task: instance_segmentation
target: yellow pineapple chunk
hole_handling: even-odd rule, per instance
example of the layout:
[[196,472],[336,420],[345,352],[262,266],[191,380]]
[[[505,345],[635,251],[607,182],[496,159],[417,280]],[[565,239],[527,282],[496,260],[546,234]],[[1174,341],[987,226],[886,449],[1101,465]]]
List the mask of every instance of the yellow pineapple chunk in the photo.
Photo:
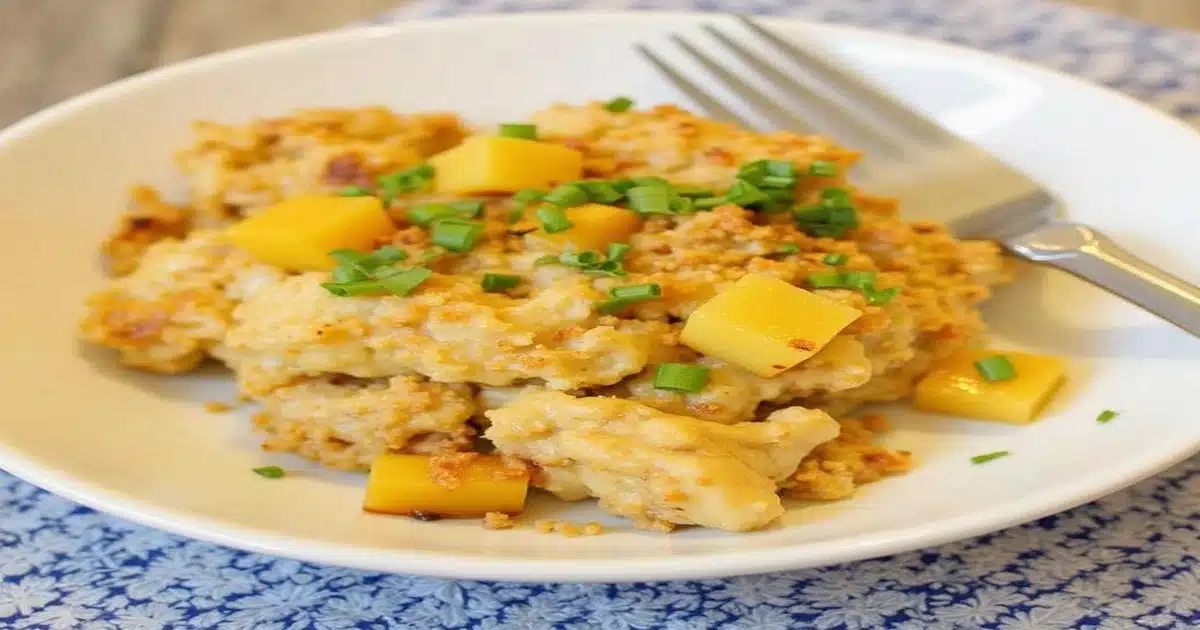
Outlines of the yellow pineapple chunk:
[[751,274],[743,277],[732,286],[706,302],[690,315],[681,334],[682,343],[704,354],[740,366],[761,377],[770,378],[814,355],[840,331],[861,316],[861,312],[772,277]]
[[641,227],[641,219],[635,212],[618,207],[598,204],[586,204],[566,209],[565,214],[574,226],[564,231],[548,234],[541,229],[534,233],[534,237],[546,240],[564,247],[569,246],[577,251],[590,250],[604,251],[610,243],[625,243]]
[[580,152],[560,145],[519,138],[496,136],[474,136],[455,147],[437,155],[429,160],[435,170],[435,189],[437,193],[459,194],[511,193],[527,188],[543,189],[581,177],[583,158]]
[[333,268],[336,263],[327,255],[331,250],[341,248],[371,250],[376,240],[393,234],[395,227],[376,197],[303,196],[287,199],[230,227],[227,231],[228,238],[261,262],[290,270],[321,270]]
[[[971,350],[961,352],[937,364],[917,385],[914,396],[914,405],[922,411],[1019,424],[1027,424],[1033,421],[1065,380],[1066,362],[1063,358],[1023,353]],[[1006,380],[988,381],[979,372],[973,363],[999,354],[1007,357],[1015,371],[1015,376]]]
[[364,511],[378,513],[462,518],[480,517],[489,512],[517,513],[523,510],[529,479],[528,470],[510,466],[498,456],[469,453],[460,453],[438,456],[399,454],[384,454],[375,459],[371,466],[363,506]]

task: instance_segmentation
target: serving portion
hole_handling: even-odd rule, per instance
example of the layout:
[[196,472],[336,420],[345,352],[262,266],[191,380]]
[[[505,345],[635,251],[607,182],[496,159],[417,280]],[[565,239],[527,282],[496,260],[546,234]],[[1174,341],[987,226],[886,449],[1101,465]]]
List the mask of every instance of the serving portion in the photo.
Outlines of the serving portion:
[[938,223],[901,221],[894,201],[855,189],[845,177],[859,156],[822,137],[755,133],[667,106],[637,109],[629,98],[602,103],[550,106],[523,122],[473,130],[452,113],[402,115],[380,108],[309,110],[243,124],[198,123],[195,143],[177,154],[191,197],[175,206],[147,187],[134,188],[132,207],[104,246],[115,280],[88,300],[83,339],[116,350],[124,364],[137,369],[180,375],[213,358],[233,369],[242,398],[262,406],[253,420],[267,450],[297,453],[332,468],[372,472],[365,509],[420,517],[481,516],[496,527],[521,510],[528,483],[568,501],[586,498],[644,528],[667,531],[681,524],[745,531],[766,527],[785,512],[781,497],[818,500],[849,498],[859,485],[909,470],[913,456],[875,443],[888,424],[880,415],[853,416],[863,404],[907,399],[930,369],[941,366],[920,389],[923,408],[1019,422],[1032,420],[1063,377],[1062,365],[1032,356],[1031,376],[1021,377],[1004,354],[967,355],[984,329],[976,307],[1011,274],[996,244],[956,240]]

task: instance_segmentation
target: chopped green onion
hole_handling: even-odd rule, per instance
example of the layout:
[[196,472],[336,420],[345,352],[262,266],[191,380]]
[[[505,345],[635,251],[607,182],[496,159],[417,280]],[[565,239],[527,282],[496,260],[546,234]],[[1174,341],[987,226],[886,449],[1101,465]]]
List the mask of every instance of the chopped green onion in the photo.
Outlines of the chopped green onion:
[[820,195],[822,204],[828,207],[843,207],[851,205],[850,195],[849,191],[839,188],[826,188],[822,190]]
[[447,205],[465,217],[470,218],[479,218],[483,213],[485,203],[481,200],[465,200],[448,203]]
[[532,140],[538,140],[537,125],[521,123],[504,123],[499,126],[499,136]]
[[642,301],[661,296],[661,288],[659,284],[653,283],[644,283],[646,284],[631,285],[611,288],[609,292],[610,297],[617,299]]
[[693,186],[678,186],[673,188],[677,195],[685,197],[698,198],[705,198],[714,196],[715,194],[714,190]]
[[[838,288],[847,289],[858,288],[856,284],[851,284],[847,276],[847,272],[830,271],[811,275],[807,279],[808,283],[814,288],[819,289],[831,289]],[[854,280],[859,281],[858,276]]]
[[845,264],[848,260],[848,255],[837,253],[830,253],[823,258],[822,262],[827,265],[834,266],[839,266]]
[[685,197],[675,197],[670,200],[668,206],[672,214],[689,214],[694,212],[694,203],[693,199]]
[[766,188],[773,188],[777,189],[782,188],[789,188],[795,185],[796,181],[794,177],[788,177],[769,175],[763,177],[757,182],[759,186]]
[[671,198],[671,192],[668,187],[652,185],[642,185],[629,189],[625,193],[629,201],[630,207],[640,214],[672,214],[670,206]]
[[434,223],[431,235],[431,241],[435,244],[453,252],[465,252],[475,246],[484,231],[484,226],[479,223],[454,219],[444,219]]
[[344,282],[335,282],[323,283],[320,285],[334,295],[340,297],[350,297],[378,293],[381,291],[381,286],[378,280],[370,279],[365,280]]
[[799,253],[800,249],[799,245],[792,243],[783,243],[772,254],[788,256]]
[[630,245],[623,243],[610,243],[607,248],[606,257],[607,259],[615,261],[622,261],[631,247]]
[[546,233],[555,233],[569,230],[574,225],[568,218],[562,209],[558,207],[548,205],[538,208],[535,214]]
[[253,468],[252,471],[262,477],[270,479],[278,479],[285,476],[285,470],[278,466],[265,466],[263,467]]
[[380,186],[380,198],[385,206],[391,204],[399,194],[418,191],[425,187],[434,177],[434,168],[426,163],[411,168],[380,176],[377,179]]
[[793,211],[793,217],[798,227],[811,236],[840,238],[849,229],[858,227],[859,223],[856,209],[850,201],[848,191],[836,188],[827,188],[821,192],[821,202],[817,205],[798,208]]
[[713,197],[696,199],[693,204],[694,208],[701,210],[711,209],[721,205],[727,203],[725,196],[719,196],[717,197]]
[[900,292],[900,287],[893,287],[881,290],[877,290],[872,287],[870,290],[864,289],[864,293],[867,298],[868,304],[879,306],[885,305],[891,302]]
[[809,165],[808,172],[809,175],[819,177],[835,177],[838,173],[838,166],[835,162],[824,160],[815,160]]
[[613,183],[606,181],[591,181],[582,180],[573,183],[586,191],[588,201],[607,204],[618,201],[623,197],[623,193],[616,188]]
[[605,104],[604,107],[607,111],[614,113],[621,113],[627,111],[634,105],[634,101],[627,97],[621,96],[612,99]]
[[515,201],[525,203],[540,200],[545,197],[546,193],[543,191],[535,189],[522,189],[514,194],[512,198]]
[[590,266],[600,263],[604,258],[598,252],[586,250],[581,252],[571,251],[566,251],[560,256],[560,260],[565,264],[569,266]]
[[586,274],[619,277],[623,277],[628,275],[619,260],[607,259],[599,253],[594,251],[586,251],[580,252],[568,251],[558,256],[549,255],[543,256],[535,261],[535,266],[539,266],[557,264],[576,268]]
[[655,176],[638,176],[629,181],[633,182],[634,187],[641,186],[655,186],[668,188],[672,187],[669,181],[663,178]]
[[408,209],[405,213],[405,217],[410,223],[420,226],[427,226],[439,220],[451,218],[458,218],[462,216],[460,212],[446,204],[429,203],[427,204],[418,204]]
[[641,284],[610,288],[608,299],[602,302],[597,303],[596,307],[599,312],[606,314],[615,314],[636,303],[647,301],[661,296],[661,286],[655,283]]
[[873,271],[846,271],[840,273],[843,283],[846,288],[852,288],[864,291],[874,286],[874,282],[878,274]]
[[768,196],[751,183],[743,180],[738,180],[730,189],[725,196],[725,201],[739,206],[746,207],[769,200]]
[[1109,409],[1101,412],[1097,417],[1096,422],[1103,424],[1105,424],[1116,418],[1120,414],[1113,410]]
[[1003,450],[974,456],[970,458],[971,464],[982,464],[997,459],[1011,455],[1010,451]]
[[482,289],[486,292],[500,292],[517,286],[521,280],[520,276],[504,274],[485,273],[482,278],[481,283]]
[[527,207],[523,205],[519,205],[510,210],[506,221],[510,224],[514,224],[520,221],[524,216]]
[[369,279],[368,274],[355,267],[345,266],[337,266],[332,273],[332,278],[335,283],[345,283],[361,281]]
[[369,196],[373,194],[372,191],[364,187],[358,186],[349,186],[344,188],[339,192],[340,196],[347,197]]
[[567,208],[582,205],[589,201],[589,194],[583,187],[575,184],[565,184],[557,187],[549,193],[544,196],[543,202],[564,208]]
[[444,255],[446,250],[440,247],[435,246],[421,253],[420,255],[413,264],[419,267],[424,266]]
[[987,358],[978,360],[973,363],[974,366],[979,373],[986,381],[995,382],[1009,380],[1016,376],[1016,372],[1014,367],[1010,360],[1004,355],[996,355]]
[[395,274],[378,280],[378,284],[389,293],[400,296],[407,296],[432,275],[433,271],[422,267],[414,267],[409,269],[402,270]]
[[609,182],[617,191],[623,194],[630,189],[639,185],[631,179],[621,179],[619,180],[613,180]]
[[694,393],[700,392],[707,385],[709,378],[709,368],[702,366],[681,364],[675,363],[662,363],[657,368],[653,384],[656,389],[661,389]]

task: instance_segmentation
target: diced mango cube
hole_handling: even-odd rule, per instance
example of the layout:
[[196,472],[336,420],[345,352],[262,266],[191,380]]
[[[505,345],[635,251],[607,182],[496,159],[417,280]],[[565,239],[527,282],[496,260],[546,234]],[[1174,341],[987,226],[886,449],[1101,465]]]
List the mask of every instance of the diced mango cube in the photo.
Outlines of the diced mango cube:
[[[1066,364],[1064,358],[1006,351],[969,350],[958,353],[934,366],[918,384],[914,396],[914,405],[922,411],[1027,425],[1034,420],[1065,380]],[[975,367],[974,361],[998,355],[1007,356],[1017,374],[1009,380],[987,381]]]
[[425,514],[441,517],[478,517],[490,512],[517,513],[523,510],[530,475],[525,469],[511,467],[498,456],[465,454],[443,456],[447,465],[435,466],[431,455],[386,454],[374,459],[369,475],[363,507],[367,512],[407,515]]
[[840,331],[861,316],[861,312],[772,277],[751,274],[746,276],[702,305],[690,315],[681,334],[682,343],[704,354],[740,366],[761,377],[770,378],[814,355]]
[[543,239],[563,247],[570,246],[577,251],[594,250],[603,252],[609,243],[626,242],[641,227],[641,219],[634,211],[618,207],[598,204],[586,204],[566,209],[565,214],[574,226],[564,231],[548,234],[539,228],[534,234],[535,238]]
[[546,189],[563,182],[579,179],[582,175],[583,156],[580,152],[560,145],[519,138],[495,136],[474,136],[455,147],[433,157],[428,161],[435,168],[435,189],[437,193],[460,194],[512,193],[526,188]]
[[336,263],[327,255],[331,250],[341,248],[371,250],[377,240],[388,236],[396,230],[377,197],[304,196],[287,199],[230,227],[227,231],[228,238],[261,262],[290,270],[321,270],[333,268]]

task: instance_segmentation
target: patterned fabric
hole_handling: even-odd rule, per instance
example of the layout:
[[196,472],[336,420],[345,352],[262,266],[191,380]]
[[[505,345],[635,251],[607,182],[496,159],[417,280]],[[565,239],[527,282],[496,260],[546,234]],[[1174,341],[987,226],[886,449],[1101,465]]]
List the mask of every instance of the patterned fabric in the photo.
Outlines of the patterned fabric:
[[[227,549],[155,531],[86,509],[0,473],[0,628],[145,630],[165,628],[216,628],[266,630],[393,628],[672,630],[838,628],[974,629],[993,628],[1056,629],[1198,628],[1200,619],[1200,457],[1164,474],[1093,504],[992,535],[924,551],[827,568],[725,580],[619,585],[505,584],[393,576],[311,565]],[[789,14],[933,37],[1031,59],[1113,86],[1200,123],[1200,38],[1031,0],[634,0],[629,7]],[[623,8],[624,2],[574,0],[453,0],[409,7],[388,17],[550,9]]]

